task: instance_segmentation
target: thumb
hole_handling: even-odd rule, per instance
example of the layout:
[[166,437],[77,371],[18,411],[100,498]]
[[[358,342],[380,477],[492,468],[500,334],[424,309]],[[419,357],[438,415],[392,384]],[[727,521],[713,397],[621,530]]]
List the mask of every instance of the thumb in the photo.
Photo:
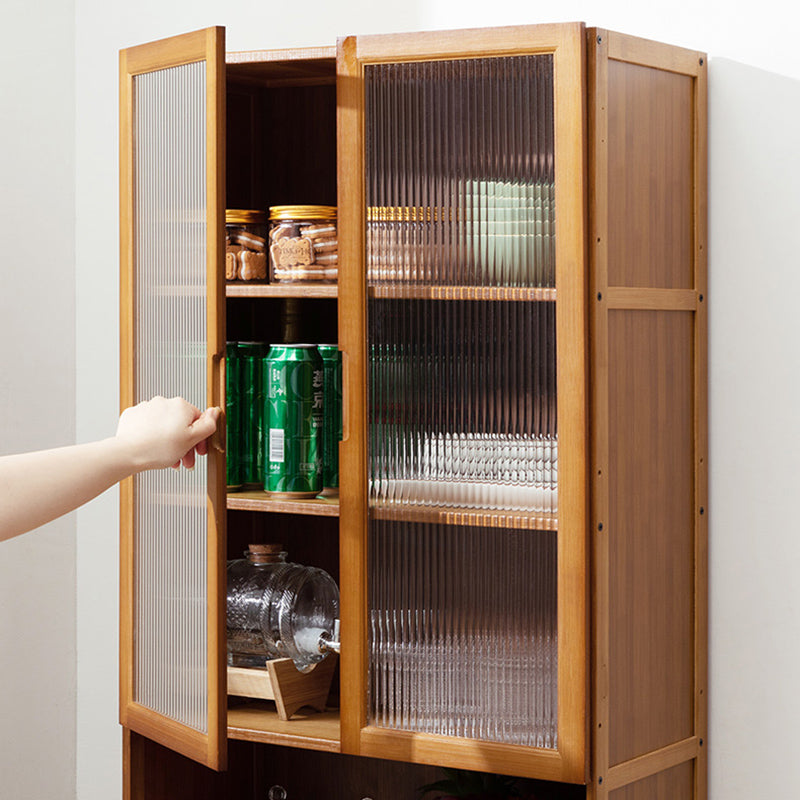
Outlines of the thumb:
[[190,426],[192,446],[203,441],[213,434],[217,428],[217,424],[221,411],[216,407],[212,407],[203,412]]

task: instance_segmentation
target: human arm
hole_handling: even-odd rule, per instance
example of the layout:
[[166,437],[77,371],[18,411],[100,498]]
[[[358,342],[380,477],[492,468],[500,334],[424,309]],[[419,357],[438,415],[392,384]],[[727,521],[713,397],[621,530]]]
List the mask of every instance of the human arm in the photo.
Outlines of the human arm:
[[159,397],[125,410],[120,418],[116,436],[100,441],[36,452],[0,457],[0,540],[7,539],[37,527],[81,506],[124,478],[144,470],[171,466],[193,468],[196,454],[203,455],[207,450],[207,439],[216,429],[219,410],[214,408],[201,412],[181,398],[167,399]]

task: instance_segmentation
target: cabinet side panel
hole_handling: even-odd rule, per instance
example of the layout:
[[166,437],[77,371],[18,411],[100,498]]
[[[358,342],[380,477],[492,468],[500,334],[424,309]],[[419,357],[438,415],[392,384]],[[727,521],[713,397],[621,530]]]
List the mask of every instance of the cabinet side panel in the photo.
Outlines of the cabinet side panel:
[[614,310],[608,314],[609,454],[609,636],[610,764],[618,764],[693,735],[694,635],[694,400],[693,395],[694,313],[677,311]]
[[693,793],[694,775],[694,763],[689,761],[609,793],[610,800],[690,800],[694,797]]
[[608,65],[608,281],[610,286],[665,288],[690,288],[694,286],[692,221],[693,217],[693,81],[691,77],[648,67],[610,60]]

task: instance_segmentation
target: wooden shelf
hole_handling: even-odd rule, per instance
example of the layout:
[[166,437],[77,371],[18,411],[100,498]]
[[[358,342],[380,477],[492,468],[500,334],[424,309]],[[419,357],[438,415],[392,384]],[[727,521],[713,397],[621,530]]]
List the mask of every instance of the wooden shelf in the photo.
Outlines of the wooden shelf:
[[283,284],[245,283],[226,283],[226,296],[236,298],[312,298],[321,299],[338,297],[338,285],[334,283],[291,283]]
[[320,499],[315,498],[292,500],[280,498],[273,498],[261,490],[249,490],[238,492],[230,492],[227,496],[227,509],[232,510],[238,510],[311,515],[337,517],[339,516],[339,497]]
[[556,288],[521,287],[438,286],[402,284],[397,283],[389,285],[371,285],[368,290],[369,298],[388,299],[394,298],[409,299],[462,300],[514,301],[552,302],[556,300]]
[[228,738],[239,740],[288,746],[330,752],[341,752],[340,735],[340,718],[338,710],[319,712],[297,713],[288,721],[279,720],[274,703],[264,701],[248,703],[228,709]]
[[369,514],[374,519],[432,523],[459,526],[475,526],[524,530],[555,531],[558,527],[558,518],[556,513],[509,511],[475,510],[444,506],[399,507],[394,506],[372,507]]

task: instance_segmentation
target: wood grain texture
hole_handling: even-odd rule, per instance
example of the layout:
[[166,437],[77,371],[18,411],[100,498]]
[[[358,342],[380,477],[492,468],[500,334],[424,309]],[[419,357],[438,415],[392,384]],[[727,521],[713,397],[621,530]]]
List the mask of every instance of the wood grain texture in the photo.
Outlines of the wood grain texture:
[[[705,799],[705,693],[707,677],[707,536],[700,508],[707,503],[706,207],[705,55],[591,28],[587,33],[589,71],[590,287],[592,377],[593,683],[593,780],[588,789],[591,800],[627,797],[620,787],[633,781],[633,796],[671,800],[678,795],[671,777],[641,781],[647,773],[663,772],[680,761],[689,763],[694,787],[688,797]],[[654,135],[656,110],[665,101],[670,107],[670,133]],[[642,215],[626,220],[619,206],[646,201]],[[670,225],[680,227],[679,247],[664,254]],[[659,210],[668,203],[678,212],[666,218]],[[646,174],[631,182],[631,163]],[[641,124],[646,126],[644,140],[636,141]],[[653,419],[649,433],[646,423],[648,405]]]
[[230,739],[255,742],[329,752],[340,752],[340,721],[338,709],[322,712],[296,713],[292,719],[287,721],[280,719],[274,705],[254,702],[231,707],[228,712],[228,735]]
[[609,510],[605,534],[609,541],[609,764],[614,765],[691,736],[694,728],[694,507],[694,320],[691,312],[610,311],[608,321],[609,402]]
[[608,421],[608,332],[607,307],[598,301],[608,290],[608,53],[608,36],[605,30],[590,28],[586,32],[587,46],[588,192],[589,224],[589,294],[591,401],[591,494],[590,527],[592,534],[592,643],[591,652],[592,690],[591,710],[592,724],[591,732],[593,772],[589,792],[590,800],[608,800],[607,787],[597,781],[607,773],[609,761],[609,674],[608,651],[609,611],[609,543],[603,531],[608,519],[609,478],[608,473],[609,438]]
[[[699,67],[694,94],[694,151],[695,169],[694,192],[694,235],[695,287],[701,300],[698,304],[695,325],[695,496],[695,605],[696,615],[695,638],[695,733],[701,740],[708,740],[708,640],[709,636],[708,599],[709,546],[708,539],[708,311],[707,307],[708,285],[708,242],[707,173],[708,169],[707,92],[707,58],[704,53],[698,53]],[[700,747],[694,772],[696,800],[706,800],[708,793],[707,747]]]
[[607,37],[608,57],[611,59],[653,68],[661,71],[677,73],[695,77],[703,70],[701,59],[705,62],[705,54],[703,53],[655,41],[613,32],[606,32]]
[[300,48],[284,50],[268,50],[229,52],[226,57],[228,77],[230,81],[241,84],[249,84],[260,87],[323,85],[335,84],[336,60],[336,47],[319,47],[317,48]]
[[559,48],[569,48],[575,40],[583,38],[583,23],[564,23],[530,26],[520,26],[442,31],[418,32],[410,34],[382,34],[357,37],[357,57],[362,61],[371,63],[483,57],[528,54],[551,52]]
[[419,299],[456,300],[519,301],[527,301],[548,302],[556,300],[556,288],[456,286],[437,286],[411,285],[405,287],[394,284],[386,286],[369,286],[368,293],[370,298],[396,298]]
[[658,750],[643,755],[608,770],[604,783],[608,791],[627,785],[667,770],[673,767],[696,759],[700,750],[699,738],[695,737],[690,738],[667,746]]
[[269,513],[276,513],[339,517],[339,498],[331,498],[300,500],[285,500],[273,498],[264,491],[255,490],[247,491],[232,492],[227,495],[227,509],[234,510],[255,511]]
[[225,75],[225,28],[213,28],[206,31],[205,47],[206,75],[206,176],[207,250],[206,285],[207,331],[207,406],[221,408],[222,413],[217,432],[212,436],[207,456],[207,518],[208,522],[207,547],[207,612],[208,714],[209,740],[206,764],[215,769],[225,769],[227,762],[226,731],[227,696],[226,677],[226,617],[227,573],[225,424],[225,390],[226,316],[224,269],[225,255],[224,225],[225,221],[226,86]]
[[387,759],[477,771],[539,778],[543,780],[575,782],[575,778],[564,758],[558,751],[533,748],[483,741],[368,727],[362,731],[361,751],[363,755]]
[[689,800],[693,799],[694,767],[693,762],[686,762],[658,774],[613,791],[608,794],[609,800]]
[[608,127],[608,277],[610,286],[694,289],[693,248],[694,187],[693,172],[694,131],[693,126],[693,81],[690,77],[617,61],[607,63],[608,78],[607,121]]
[[553,531],[558,529],[558,514],[549,515],[526,512],[510,512],[472,511],[461,508],[442,506],[423,506],[417,507],[399,506],[373,507],[370,512],[371,519],[401,520],[411,522],[420,522],[461,526],[477,526],[518,530],[545,531]]
[[356,57],[356,39],[339,40],[337,53],[339,253],[340,257],[339,344],[343,354],[343,438],[340,447],[340,569],[342,590],[340,602],[342,642],[341,672],[348,677],[341,682],[341,735],[343,752],[357,754],[360,750],[360,732],[366,723],[368,657],[367,652],[367,442],[366,272],[365,265],[364,110],[362,68]]
[[338,294],[338,284],[259,284],[242,282],[244,283],[227,283],[225,287],[226,297],[279,298],[336,298]]

